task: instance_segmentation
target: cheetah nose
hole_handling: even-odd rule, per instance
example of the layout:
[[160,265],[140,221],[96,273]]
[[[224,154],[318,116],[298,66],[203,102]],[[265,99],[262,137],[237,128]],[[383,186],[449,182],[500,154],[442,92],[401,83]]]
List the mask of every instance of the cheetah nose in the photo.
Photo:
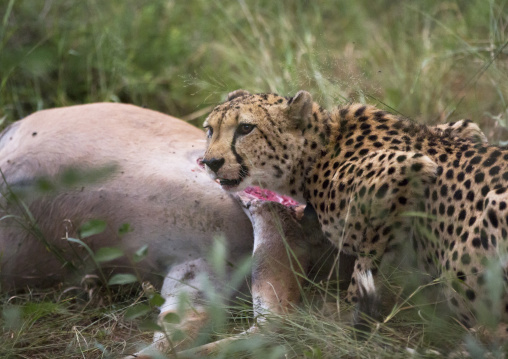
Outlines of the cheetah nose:
[[208,160],[204,159],[203,158],[202,163],[203,163],[210,168],[213,172],[217,173],[217,172],[222,166],[225,162],[225,159],[223,158],[218,159],[216,158],[212,158]]

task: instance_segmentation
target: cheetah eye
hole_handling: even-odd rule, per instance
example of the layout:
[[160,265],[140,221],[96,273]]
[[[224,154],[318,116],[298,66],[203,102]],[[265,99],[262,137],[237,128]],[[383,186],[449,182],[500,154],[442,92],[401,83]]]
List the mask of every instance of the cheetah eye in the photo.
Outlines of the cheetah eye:
[[206,126],[205,128],[207,137],[210,138],[211,138],[213,134],[213,130],[210,126]]
[[249,124],[240,124],[237,129],[237,133],[240,135],[246,135],[252,131],[254,129],[255,125]]

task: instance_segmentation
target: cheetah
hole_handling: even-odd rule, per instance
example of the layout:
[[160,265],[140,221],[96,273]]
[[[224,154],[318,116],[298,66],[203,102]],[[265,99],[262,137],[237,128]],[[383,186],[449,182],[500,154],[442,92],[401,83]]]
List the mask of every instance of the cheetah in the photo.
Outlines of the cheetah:
[[[478,324],[478,313],[488,308],[502,323],[508,322],[507,258],[508,216],[508,148],[486,145],[484,136],[476,125],[468,127],[468,121],[433,128],[413,122],[368,105],[351,104],[328,111],[315,103],[308,92],[300,91],[293,97],[284,97],[274,94],[252,94],[242,89],[229,94],[227,101],[215,107],[203,124],[207,134],[207,147],[203,160],[209,173],[226,191],[235,192],[254,184],[288,196],[314,207],[324,235],[343,253],[356,256],[353,274],[345,297],[348,302],[357,303],[361,300],[358,282],[372,275],[376,280],[378,267],[398,254],[397,249],[409,242],[419,266],[429,277],[446,280],[445,295],[452,312],[468,327]],[[505,279],[495,294],[487,289],[486,269],[489,264]]]

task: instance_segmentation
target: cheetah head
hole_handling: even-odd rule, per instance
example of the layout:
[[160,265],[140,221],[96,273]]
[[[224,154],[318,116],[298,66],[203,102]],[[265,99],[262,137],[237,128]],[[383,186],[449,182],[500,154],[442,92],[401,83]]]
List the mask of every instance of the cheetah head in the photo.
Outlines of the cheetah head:
[[208,172],[225,190],[233,192],[240,191],[250,186],[258,186],[276,191],[283,194],[288,192],[280,189],[289,182],[302,151],[304,140],[302,132],[312,114],[313,104],[311,95],[304,91],[300,91],[292,98],[287,98],[272,94],[252,94],[243,90],[238,90],[229,94],[227,100],[212,111],[203,125],[207,132],[207,147],[203,160]]

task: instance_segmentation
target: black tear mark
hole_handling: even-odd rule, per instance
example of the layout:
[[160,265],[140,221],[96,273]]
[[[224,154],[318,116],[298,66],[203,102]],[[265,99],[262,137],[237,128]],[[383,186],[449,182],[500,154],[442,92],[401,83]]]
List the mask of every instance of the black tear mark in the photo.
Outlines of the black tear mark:
[[237,153],[236,148],[237,133],[235,131],[231,145],[231,149],[234,155],[236,160],[241,166],[239,174],[243,178],[247,177],[249,175],[249,171],[248,167],[244,165],[244,161],[242,157]]

